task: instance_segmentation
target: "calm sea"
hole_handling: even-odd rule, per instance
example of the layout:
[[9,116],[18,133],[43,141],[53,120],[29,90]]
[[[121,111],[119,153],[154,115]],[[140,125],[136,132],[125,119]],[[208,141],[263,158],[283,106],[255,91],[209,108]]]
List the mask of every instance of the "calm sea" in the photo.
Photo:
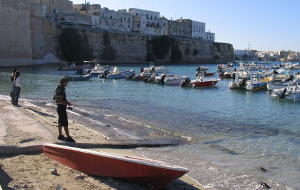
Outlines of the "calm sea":
[[[215,88],[198,89],[186,88],[181,88],[177,86],[163,86],[141,82],[122,80],[105,80],[96,78],[86,82],[71,82],[67,90],[68,98],[73,101],[75,106],[89,113],[93,113],[93,118],[102,117],[115,117],[128,123],[132,122],[137,126],[151,126],[157,130],[163,131],[175,136],[184,136],[192,139],[190,143],[174,147],[146,149],[140,148],[135,151],[150,157],[174,163],[191,169],[190,175],[205,186],[220,189],[255,189],[261,181],[265,182],[275,189],[300,189],[300,104],[296,102],[285,101],[272,98],[266,91],[252,92],[231,90],[227,87],[230,80],[221,80]],[[51,102],[55,87],[64,73],[58,74],[54,68],[31,68],[23,69],[22,82],[22,98],[47,102]],[[180,65],[178,66],[167,66],[170,72],[194,77],[196,65]],[[0,70],[0,94],[8,94],[10,86],[7,71]],[[125,129],[133,134],[139,136],[138,127]],[[121,70],[135,69],[139,71],[141,67],[121,66]],[[216,65],[207,65],[210,71],[216,71]],[[260,167],[266,168],[268,172],[261,171]]]

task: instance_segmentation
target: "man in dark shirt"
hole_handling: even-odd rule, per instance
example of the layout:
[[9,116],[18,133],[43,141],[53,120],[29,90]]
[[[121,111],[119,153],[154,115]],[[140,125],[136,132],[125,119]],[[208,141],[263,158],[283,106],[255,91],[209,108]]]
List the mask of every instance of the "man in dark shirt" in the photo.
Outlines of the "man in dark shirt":
[[[55,91],[54,99],[57,105],[58,121],[58,128],[59,134],[58,139],[60,140],[64,140],[70,142],[75,142],[75,140],[69,135],[68,122],[67,110],[67,106],[71,106],[72,104],[67,100],[65,91],[65,87],[67,87],[68,83],[69,82],[67,78],[64,78],[60,80],[60,85],[58,85]],[[62,133],[62,128],[63,126],[67,137],[67,138],[64,137]]]

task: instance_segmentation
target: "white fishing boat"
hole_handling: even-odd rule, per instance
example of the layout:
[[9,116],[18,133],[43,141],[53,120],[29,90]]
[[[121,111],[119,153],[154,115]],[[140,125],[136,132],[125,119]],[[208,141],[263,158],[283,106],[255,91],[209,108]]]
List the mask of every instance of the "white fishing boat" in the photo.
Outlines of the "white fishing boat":
[[163,66],[157,66],[159,67],[151,66],[149,67],[143,68],[143,71],[146,72],[152,72],[161,73],[166,72],[169,70]]
[[247,81],[246,85],[246,89],[250,91],[254,91],[263,89],[267,89],[267,84],[273,81],[273,77],[269,76],[270,77],[266,77],[262,79],[256,78],[252,78],[251,80]]
[[184,80],[189,77],[186,76],[172,75],[170,76],[166,76],[164,80],[164,84],[167,85],[177,85],[179,86],[183,80]]
[[240,78],[239,74],[241,73],[237,72],[235,76],[235,80],[234,81],[229,83],[229,88],[232,89],[243,89],[247,86],[246,85],[247,80],[245,78],[241,79]]
[[298,85],[292,85],[294,86],[289,86],[285,88],[280,89],[276,89],[272,91],[271,95],[274,97],[285,99],[294,100],[292,101],[300,100],[300,86]]

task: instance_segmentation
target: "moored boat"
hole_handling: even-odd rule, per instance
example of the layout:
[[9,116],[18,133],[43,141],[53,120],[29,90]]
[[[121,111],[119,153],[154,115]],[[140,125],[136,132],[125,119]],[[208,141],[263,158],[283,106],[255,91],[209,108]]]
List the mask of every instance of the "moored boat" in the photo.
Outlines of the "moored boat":
[[198,78],[195,80],[191,80],[191,82],[190,83],[193,88],[206,87],[212,87],[216,85],[220,80],[220,79],[205,80]]
[[189,77],[185,76],[180,76],[176,75],[172,75],[170,76],[166,76],[164,80],[164,84],[167,85],[177,85],[179,86],[183,80],[184,80]]
[[64,165],[90,175],[95,175],[99,176],[120,178],[131,182],[144,184],[153,186],[155,189],[159,189],[163,188],[171,182],[187,173],[188,169],[158,161],[142,158],[121,155],[103,152],[99,152],[71,147],[52,144],[45,144],[43,147],[43,151],[45,155],[52,159],[57,161]]
[[71,81],[85,81],[90,80],[93,76],[89,74],[85,75],[75,76],[67,76],[67,78]]
[[124,79],[124,78],[132,76],[132,78],[135,74],[135,71],[134,70],[124,71],[120,72],[117,67],[115,67],[112,73],[109,74],[105,77],[108,79]]
[[215,74],[215,72],[206,72],[205,71],[204,76],[214,76]]

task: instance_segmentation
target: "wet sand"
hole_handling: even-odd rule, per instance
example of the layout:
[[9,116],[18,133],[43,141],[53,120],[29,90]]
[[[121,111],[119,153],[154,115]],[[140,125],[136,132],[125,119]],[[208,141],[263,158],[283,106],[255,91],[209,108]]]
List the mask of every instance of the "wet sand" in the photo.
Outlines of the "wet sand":
[[[69,168],[49,159],[39,152],[36,146],[45,143],[55,143],[66,144],[57,140],[57,119],[55,113],[36,106],[27,102],[21,102],[22,107],[15,107],[10,105],[9,101],[0,100],[0,183],[3,190],[10,189],[70,189],[74,190],[85,189],[101,189],[132,190],[151,189],[148,187],[122,181],[118,179],[90,176]],[[94,149],[92,150],[111,152],[128,155],[141,156],[129,150],[138,147],[146,147],[152,145],[137,143],[133,141],[116,141],[105,135],[105,130],[103,133],[69,120],[70,126],[70,133],[77,142],[76,144],[67,144],[83,148]],[[166,188],[168,189],[204,189],[189,177],[185,177],[175,181]],[[58,175],[52,175],[51,171],[54,167],[57,171]],[[152,146],[157,146],[153,143]]]

